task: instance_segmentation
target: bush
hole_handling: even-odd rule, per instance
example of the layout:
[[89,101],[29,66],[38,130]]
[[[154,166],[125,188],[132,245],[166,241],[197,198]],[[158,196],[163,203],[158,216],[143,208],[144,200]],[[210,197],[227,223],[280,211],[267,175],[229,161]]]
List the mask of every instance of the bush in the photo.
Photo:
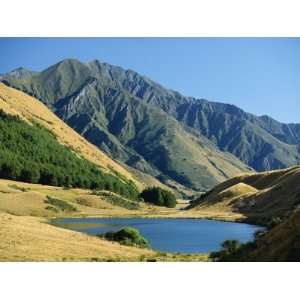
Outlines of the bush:
[[121,244],[129,246],[133,246],[142,248],[146,248],[150,247],[150,245],[148,241],[143,237],[137,229],[130,227],[125,227],[120,230],[116,232],[108,232],[103,235],[100,235],[100,237],[103,237],[108,240],[113,241],[119,242]]
[[212,252],[211,251],[210,257],[211,259],[221,261],[227,260],[227,258],[231,257],[233,254],[237,252],[237,251],[241,246],[240,242],[237,240],[226,240],[221,244],[221,248],[222,247],[220,251]]
[[162,189],[158,187],[151,187],[153,188],[148,188],[143,191],[140,195],[141,198],[146,202],[154,204],[160,206],[164,206],[172,208],[176,206],[176,198],[174,194],[168,191]]
[[243,261],[245,254],[247,257],[247,254],[254,250],[257,246],[257,245],[256,241],[252,241],[245,243],[241,243],[237,240],[227,240],[222,243],[222,248],[220,251],[212,252],[210,254],[210,259],[217,261],[229,262],[238,261]]

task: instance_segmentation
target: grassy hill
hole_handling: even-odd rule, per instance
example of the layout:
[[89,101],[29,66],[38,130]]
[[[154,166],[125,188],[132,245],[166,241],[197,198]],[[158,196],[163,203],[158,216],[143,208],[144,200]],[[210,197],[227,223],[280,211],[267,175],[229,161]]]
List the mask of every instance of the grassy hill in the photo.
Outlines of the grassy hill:
[[250,251],[246,251],[239,259],[243,261],[291,261],[300,262],[300,211],[298,210],[289,217],[280,224],[279,224],[272,229],[261,238],[257,240],[255,248]]
[[299,184],[300,180],[300,165],[286,169],[238,176],[220,184],[191,203],[187,210],[203,217],[218,218],[230,220],[236,220],[259,224],[267,226],[265,232],[258,233],[254,241],[238,246],[236,250],[224,256],[224,250],[216,253],[219,260],[224,261],[300,261],[300,188]]
[[27,216],[15,216],[4,213],[0,213],[0,237],[1,241],[0,250],[0,261],[105,261],[118,260],[139,261],[141,256],[146,257],[155,255],[154,251],[132,247],[123,246],[117,243],[110,242],[102,239],[77,232],[55,227],[46,223],[46,219]]
[[189,210],[215,215],[221,212],[225,212],[238,219],[243,219],[249,222],[253,222],[261,224],[270,224],[273,219],[280,218],[285,219],[300,203],[300,189],[299,185],[300,179],[300,166],[296,166],[291,168],[281,170],[265,172],[253,174],[246,174],[235,177],[218,185],[210,191],[203,195],[192,203]]
[[104,189],[113,191],[132,199],[137,199],[138,192],[133,182],[128,181],[116,174],[114,175],[102,171],[99,167],[85,159],[79,157],[68,148],[60,144],[52,133],[38,124],[29,124],[22,120],[18,117],[7,114],[0,110],[0,177],[8,179],[23,181],[31,183],[39,183],[57,186],[74,187],[79,187],[93,189]]
[[49,110],[46,106],[36,99],[24,93],[0,83],[0,109],[9,114],[18,116],[30,124],[33,122],[40,124],[54,134],[58,141],[69,148],[74,152],[83,157],[87,160],[99,166],[102,170],[112,174],[119,173],[129,180],[133,180],[138,187],[142,188],[143,184],[135,179],[130,172],[129,172],[122,166],[110,158],[96,147],[88,142],[63,122]]

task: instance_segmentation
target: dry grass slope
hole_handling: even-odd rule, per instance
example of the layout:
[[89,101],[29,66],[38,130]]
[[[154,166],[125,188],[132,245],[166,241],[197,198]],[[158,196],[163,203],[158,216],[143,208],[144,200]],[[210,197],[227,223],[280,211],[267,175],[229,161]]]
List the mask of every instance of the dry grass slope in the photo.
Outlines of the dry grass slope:
[[230,213],[233,219],[247,219],[260,223],[264,223],[274,217],[280,216],[284,216],[290,212],[299,202],[300,198],[300,166],[290,168],[276,171],[265,172],[253,174],[246,174],[235,177],[218,185],[213,189],[200,201],[198,205],[190,210],[214,215],[221,211]]
[[3,213],[0,213],[0,261],[83,261],[130,260],[136,261],[141,256],[149,256],[154,254],[154,251],[131,247],[121,246],[120,244],[106,241],[99,238],[68,230],[56,227],[45,223],[47,219],[25,216],[15,216]]
[[262,238],[258,243],[257,249],[252,250],[245,259],[249,261],[289,261],[294,260],[299,261],[300,257],[300,211],[298,211],[289,218],[282,223],[275,227]]
[[[0,261],[118,261],[206,261],[209,257],[204,254],[192,254],[194,255],[164,253],[124,246],[80,233],[56,227],[46,223],[48,218],[65,216],[72,217],[82,216],[87,217],[91,216],[106,217],[114,216],[121,217],[141,216],[148,217],[186,217],[176,209],[171,209],[142,204],[138,210],[129,210],[106,201],[107,192],[100,195],[94,195],[90,190],[76,189],[64,189],[60,187],[47,186],[38,184],[32,184],[0,179]],[[47,196],[60,200],[76,208],[76,211],[55,211],[47,209]]]
[[144,187],[142,183],[138,181],[122,166],[110,158],[96,147],[88,142],[61,120],[53,113],[40,101],[22,92],[0,83],[0,109],[1,109],[10,114],[16,115],[29,122],[36,121],[51,131],[55,134],[59,142],[69,147],[74,151],[90,161],[101,167],[108,172],[116,171],[129,179],[133,180],[139,188]]

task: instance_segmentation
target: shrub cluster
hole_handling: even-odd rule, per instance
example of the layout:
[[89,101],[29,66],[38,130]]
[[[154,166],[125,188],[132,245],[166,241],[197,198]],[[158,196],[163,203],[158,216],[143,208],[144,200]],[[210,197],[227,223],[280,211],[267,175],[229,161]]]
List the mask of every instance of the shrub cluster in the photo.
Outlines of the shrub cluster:
[[137,199],[138,192],[133,182],[121,180],[119,177],[105,173],[97,166],[73,153],[69,148],[59,143],[54,135],[45,128],[38,124],[30,125],[16,116],[8,115],[0,109],[0,178],[8,179],[32,183],[46,184],[55,186],[76,187],[95,189],[103,189],[112,191],[131,199]]
[[164,206],[172,208],[176,206],[176,198],[174,194],[168,191],[162,189],[158,187],[152,187],[144,190],[140,195],[141,198],[146,202],[154,204],[160,206]]
[[137,229],[130,227],[125,227],[120,230],[116,232],[108,232],[103,235],[100,235],[100,237],[103,237],[108,240],[112,241],[116,241],[123,245],[139,247],[143,248],[147,248],[150,246],[148,241],[143,237]]

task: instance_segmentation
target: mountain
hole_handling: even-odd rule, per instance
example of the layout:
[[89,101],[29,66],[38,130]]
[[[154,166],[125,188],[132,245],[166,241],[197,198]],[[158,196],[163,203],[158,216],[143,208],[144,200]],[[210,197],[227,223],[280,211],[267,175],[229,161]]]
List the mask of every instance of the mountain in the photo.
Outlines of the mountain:
[[[103,88],[112,85],[114,90],[132,97],[144,103],[160,109],[178,121],[186,129],[187,128],[195,135],[205,136],[220,149],[231,153],[248,165],[258,171],[278,169],[288,167],[300,162],[300,124],[283,124],[267,116],[258,117],[248,113],[232,105],[219,103],[190,97],[185,97],[179,93],[165,88],[152,80],[131,70],[127,70],[95,60],[87,64],[83,64],[75,60],[65,60],[34,76],[22,78],[14,78],[11,74],[2,78],[6,83],[36,96],[59,114],[64,102],[68,101],[66,97],[71,97],[94,81]],[[79,123],[87,116],[80,117]]]
[[177,92],[165,88],[144,76],[130,70],[126,70],[96,61],[87,64],[92,70],[95,77],[115,82],[121,87],[142,101],[153,105],[162,109],[181,123],[201,134],[205,136],[217,145],[221,150],[230,152],[236,156],[248,165],[258,171],[278,169],[294,165],[300,161],[300,124],[283,124],[274,120],[267,116],[258,117],[245,112],[237,107],[227,104],[212,102],[206,100],[183,96]]
[[[22,67],[20,67],[6,74],[5,75],[6,78],[12,78],[23,79],[27,77],[33,76],[36,72],[30,70]],[[0,74],[0,79],[4,76]]]
[[[194,190],[206,190],[218,183],[237,174],[251,169],[231,154],[219,150],[216,145],[196,130],[176,120],[167,107],[173,105],[173,99],[165,99],[165,105],[164,109],[150,101],[141,101],[142,92],[130,90],[130,86],[125,84],[124,74],[131,79],[139,82],[140,78],[132,71],[125,71],[121,68],[99,63],[98,61],[84,64],[76,60],[65,60],[39,73],[21,78],[6,76],[2,79],[4,83],[14,87],[38,98],[57,114],[64,121],[84,137],[112,157],[142,172],[150,175],[167,184],[180,188],[184,186]],[[149,80],[149,84],[153,82]]]
[[204,213],[205,212],[211,215],[223,213],[234,216],[238,219],[259,224],[269,225],[275,218],[284,219],[300,205],[300,189],[299,185],[300,177],[300,166],[296,166],[287,169],[250,174],[244,174],[228,180],[218,185],[208,192],[200,196],[200,198],[192,202],[190,209]]
[[1,141],[0,152],[1,178],[25,181],[35,183],[81,187],[89,188],[88,184],[105,184],[105,189],[117,190],[113,187],[120,186],[118,192],[122,194],[136,190],[135,184],[142,188],[142,184],[135,179],[133,175],[94,146],[90,144],[53,114],[48,108],[39,101],[21,92],[0,83],[0,137]]

